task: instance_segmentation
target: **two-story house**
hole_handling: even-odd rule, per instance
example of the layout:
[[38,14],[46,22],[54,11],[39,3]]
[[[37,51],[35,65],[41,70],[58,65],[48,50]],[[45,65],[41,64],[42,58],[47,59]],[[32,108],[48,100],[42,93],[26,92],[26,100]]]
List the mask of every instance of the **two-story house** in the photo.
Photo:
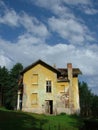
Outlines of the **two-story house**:
[[[58,68],[58,69],[49,65],[43,61],[41,60],[39,60],[24,69],[21,73],[21,79],[19,85],[20,86],[18,92],[17,105],[17,109],[21,109],[24,111],[32,112],[35,113],[54,114],[65,113],[69,114],[78,113],[80,112],[79,98],[78,81],[78,75],[82,73],[81,72],[78,68],[72,68],[72,64],[70,63],[67,64],[67,68]],[[22,85],[21,83],[22,80]]]

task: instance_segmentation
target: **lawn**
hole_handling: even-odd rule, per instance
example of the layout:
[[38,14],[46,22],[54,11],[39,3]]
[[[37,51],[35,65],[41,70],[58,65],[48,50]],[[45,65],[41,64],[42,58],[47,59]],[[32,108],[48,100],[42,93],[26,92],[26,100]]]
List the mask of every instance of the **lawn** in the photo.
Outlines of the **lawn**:
[[54,116],[56,115],[43,115],[30,113],[17,111],[11,111],[4,109],[0,108],[0,130],[78,130],[78,128],[80,124],[79,118],[78,118],[74,116],[69,116],[64,114],[58,115]]

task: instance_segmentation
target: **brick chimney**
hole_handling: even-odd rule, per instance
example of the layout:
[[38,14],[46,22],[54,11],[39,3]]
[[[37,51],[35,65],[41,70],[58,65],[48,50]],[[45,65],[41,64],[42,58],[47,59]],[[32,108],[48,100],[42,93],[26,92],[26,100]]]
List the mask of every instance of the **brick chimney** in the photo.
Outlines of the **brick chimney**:
[[69,101],[70,113],[72,114],[73,113],[74,105],[73,105],[74,103],[73,98],[74,100],[74,96],[73,92],[74,94],[73,86],[72,77],[73,79],[73,74],[72,69],[73,71],[72,67],[72,63],[68,63],[67,66],[68,73],[69,85]]
[[68,74],[68,78],[71,83],[72,81],[72,63],[68,63],[67,66]]

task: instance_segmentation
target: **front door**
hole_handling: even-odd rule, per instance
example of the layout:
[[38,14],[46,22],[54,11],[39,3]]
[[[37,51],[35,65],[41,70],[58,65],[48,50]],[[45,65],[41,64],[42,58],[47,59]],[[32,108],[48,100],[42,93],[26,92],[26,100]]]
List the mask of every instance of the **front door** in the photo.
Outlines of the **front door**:
[[53,100],[46,100],[45,103],[46,101],[45,105],[46,103],[45,107],[45,110],[46,114],[53,114]]

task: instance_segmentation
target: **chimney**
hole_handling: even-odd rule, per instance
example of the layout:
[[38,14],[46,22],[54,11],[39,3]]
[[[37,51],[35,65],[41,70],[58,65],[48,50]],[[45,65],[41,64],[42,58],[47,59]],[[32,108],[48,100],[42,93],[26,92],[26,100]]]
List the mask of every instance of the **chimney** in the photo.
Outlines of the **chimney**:
[[72,81],[72,63],[68,63],[67,66],[68,74],[68,78],[71,83]]
[[56,64],[54,64],[53,67],[56,68]]
[[72,72],[73,68],[72,70],[72,63],[68,63],[67,66],[68,73],[69,87],[69,105],[71,114],[73,114],[74,108],[74,93],[72,79],[73,75]]

